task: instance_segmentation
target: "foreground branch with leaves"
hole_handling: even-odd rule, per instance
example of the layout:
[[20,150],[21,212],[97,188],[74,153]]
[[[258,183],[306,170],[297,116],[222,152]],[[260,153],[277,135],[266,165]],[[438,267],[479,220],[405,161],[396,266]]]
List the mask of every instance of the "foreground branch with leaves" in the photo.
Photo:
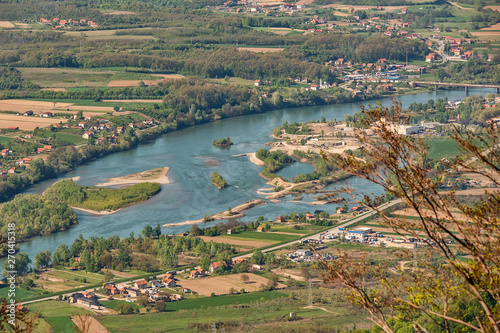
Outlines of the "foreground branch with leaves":
[[[412,210],[417,218],[407,219],[394,216],[376,207],[367,196],[362,201],[377,211],[384,226],[401,235],[413,237],[417,244],[428,245],[423,248],[405,252],[401,259],[413,263],[412,268],[391,272],[385,264],[374,265],[366,260],[353,261],[347,253],[341,253],[339,259],[333,262],[322,261],[326,272],[324,280],[343,283],[349,301],[360,305],[368,311],[370,320],[386,332],[397,332],[402,327],[417,332],[500,332],[500,192],[498,188],[500,184],[499,130],[492,124],[487,129],[487,134],[477,135],[466,128],[456,127],[452,137],[458,144],[461,154],[452,160],[443,159],[432,167],[428,155],[428,147],[420,137],[400,135],[396,129],[410,121],[399,104],[394,102],[392,108],[372,107],[363,110],[362,128],[356,131],[356,135],[365,149],[366,157],[362,160],[351,155],[322,155],[327,160],[346,172],[377,184]],[[467,200],[453,188],[444,188],[444,178],[456,178],[466,173],[488,180],[493,185],[474,201]],[[367,288],[367,279],[373,283]]]

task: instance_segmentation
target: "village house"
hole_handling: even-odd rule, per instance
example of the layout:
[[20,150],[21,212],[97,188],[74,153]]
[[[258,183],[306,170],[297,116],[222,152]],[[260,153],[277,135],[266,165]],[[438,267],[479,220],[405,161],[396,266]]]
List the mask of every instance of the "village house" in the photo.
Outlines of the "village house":
[[256,231],[259,232],[264,232],[265,231],[263,227],[262,226],[258,226],[260,227],[257,227]]
[[285,222],[285,218],[283,216],[280,216],[276,217],[276,222],[280,222],[281,223]]
[[255,80],[254,82],[254,86],[258,86],[256,87],[261,86],[261,81],[259,80]]
[[192,270],[190,273],[191,278],[196,278],[205,277],[206,275],[206,271],[201,268],[200,268],[196,270]]
[[74,303],[82,305],[87,307],[96,309],[100,309],[100,303],[98,302],[98,298],[91,292],[86,291],[81,293],[80,292],[74,293],[69,297],[70,303]]
[[150,282],[152,288],[156,288],[157,289],[162,287],[162,283],[158,280],[152,280],[151,283]]
[[[209,269],[210,273],[212,273],[212,274],[219,268],[223,265],[221,262],[213,262],[212,264],[211,262]],[[225,267],[225,262],[224,265]]]
[[147,289],[147,284],[148,284],[146,280],[139,280],[141,281],[136,281],[134,284],[136,288],[141,289]]
[[347,213],[345,212],[347,211],[342,208],[338,208],[336,212],[338,214],[342,214]]
[[33,115],[33,111],[31,110],[29,110],[25,112],[22,114],[25,116],[32,116]]
[[169,279],[165,281],[164,282],[165,287],[172,288],[176,287],[177,286],[176,281],[172,279]]
[[40,115],[42,117],[53,117],[53,113],[49,112],[45,112]]
[[121,294],[119,290],[114,283],[107,283],[104,285],[104,289],[106,289],[107,293],[113,295]]
[[94,132],[92,131],[88,131],[86,132],[81,136],[83,137],[81,138],[88,139],[94,136]]
[[312,214],[309,213],[305,214],[306,221],[307,220],[314,220],[315,218],[316,217]]
[[16,172],[16,168],[15,167],[11,167],[8,172],[10,174],[15,174]]

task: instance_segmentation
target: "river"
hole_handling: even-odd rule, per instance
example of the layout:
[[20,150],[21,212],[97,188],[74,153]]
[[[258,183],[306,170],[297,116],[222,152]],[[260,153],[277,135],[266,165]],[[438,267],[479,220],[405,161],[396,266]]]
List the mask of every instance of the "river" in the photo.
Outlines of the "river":
[[[231,155],[254,152],[272,140],[270,136],[272,129],[286,122],[317,120],[324,116],[327,120],[343,120],[345,115],[353,114],[359,110],[359,103],[287,109],[226,119],[212,123],[205,124],[166,134],[151,142],[129,151],[117,153],[82,165],[62,178],[80,176],[79,185],[94,185],[108,178],[121,176],[150,169],[168,166],[170,183],[162,186],[162,191],[146,202],[123,209],[111,215],[98,216],[85,213],[77,212],[79,224],[68,230],[45,236],[33,238],[19,245],[21,250],[27,252],[31,259],[40,251],[49,250],[53,252],[63,242],[69,246],[81,234],[86,238],[93,236],[100,237],[107,237],[115,235],[126,238],[131,233],[138,235],[146,225],[154,226],[202,218],[206,214],[213,214],[238,205],[248,200],[264,197],[256,193],[257,189],[266,187],[265,180],[258,175],[263,168],[252,164],[246,156],[235,157]],[[261,215],[272,220],[277,216],[293,212],[321,210],[333,213],[337,205],[314,206],[304,203],[311,200],[311,195],[304,195],[304,202],[292,202],[288,197],[277,203],[270,202],[247,211],[247,216],[241,220],[245,221],[254,220]],[[404,107],[414,102],[427,102],[427,100],[447,97],[451,100],[464,98],[467,94],[462,90],[439,91],[402,96],[401,101]],[[326,189],[336,189],[345,184],[352,185],[362,193],[371,194],[381,194],[381,189],[361,179],[352,178],[341,183],[331,185]],[[231,186],[223,190],[219,190],[210,183],[210,176],[213,171],[219,172]],[[229,136],[234,144],[229,148],[220,148],[212,145],[212,140]],[[24,193],[40,193],[56,180],[50,180],[31,187]],[[189,230],[191,226],[163,228],[163,233],[172,234]],[[486,94],[495,91],[486,89],[471,89],[468,94]],[[300,168],[300,164],[292,167],[295,173],[310,171],[310,165]],[[383,105],[390,105],[390,100],[382,100]],[[209,226],[222,221],[205,224]],[[286,177],[294,176],[287,172]],[[375,100],[367,103],[376,104]]]

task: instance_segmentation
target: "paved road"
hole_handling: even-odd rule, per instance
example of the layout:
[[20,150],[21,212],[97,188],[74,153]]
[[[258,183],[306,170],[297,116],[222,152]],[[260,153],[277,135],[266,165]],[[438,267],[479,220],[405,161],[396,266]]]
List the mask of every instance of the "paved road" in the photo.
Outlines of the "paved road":
[[[353,224],[354,224],[368,217],[375,215],[378,212],[371,210],[362,214],[357,217],[345,222],[330,229],[325,232],[338,233],[340,228],[346,228]],[[261,252],[268,252],[272,251],[298,243],[302,240],[302,239],[299,240],[293,241],[288,243],[276,246],[263,250]],[[379,209],[384,210],[397,204],[401,202],[401,199],[397,199],[387,203],[380,206],[379,205]],[[317,233],[317,234],[304,238],[303,239],[315,239],[319,240],[321,233]],[[233,258],[235,259],[252,257],[252,253],[247,254],[243,255]]]

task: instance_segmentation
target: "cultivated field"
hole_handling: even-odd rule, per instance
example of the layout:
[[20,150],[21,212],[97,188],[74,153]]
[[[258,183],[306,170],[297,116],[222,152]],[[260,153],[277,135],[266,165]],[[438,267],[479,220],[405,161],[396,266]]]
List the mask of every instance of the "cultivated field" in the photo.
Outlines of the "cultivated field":
[[103,15],[129,15],[136,14],[136,13],[128,11],[109,11],[103,10],[101,11]]
[[500,6],[498,5],[488,5],[490,6],[486,6],[482,8],[489,9],[495,10],[500,12]]
[[107,71],[86,70],[55,68],[17,68],[21,71],[23,78],[34,83],[47,88],[90,87],[105,87],[115,72]]
[[[76,114],[79,110],[84,111],[84,116],[95,114],[97,112],[112,112],[114,111],[112,106],[86,106],[76,105],[73,103],[69,103],[38,101],[11,99],[13,100],[0,100],[0,111],[13,111],[21,113],[31,110],[37,115],[46,112],[51,112],[55,114],[60,113],[72,113]],[[29,122],[37,124],[35,127],[41,124],[48,124],[42,127],[46,127],[54,123],[58,123],[61,119],[47,118],[43,118],[35,116],[29,117],[4,114],[0,115],[1,119],[23,122],[25,123]],[[2,120],[1,126],[4,128],[15,125],[4,125]],[[22,129],[21,125],[16,125]]]
[[0,28],[13,28],[16,26],[10,22],[6,21],[0,21]]
[[41,128],[48,127],[54,123],[59,122],[59,119],[36,117],[29,117],[19,116],[12,114],[8,114],[0,113],[0,128],[17,127],[21,130],[29,130],[29,131],[33,130],[37,127]]
[[472,35],[478,37],[480,38],[478,39],[493,40],[500,40],[500,33],[497,31],[474,31],[476,32],[471,32]]
[[271,52],[279,52],[284,50],[284,48],[268,48],[250,47],[238,47],[238,50],[241,51],[260,52],[264,53]]
[[[79,37],[84,37],[89,40],[149,40],[154,40],[158,38],[148,35],[114,35],[119,30],[96,30],[94,31],[83,31],[85,32],[77,31],[69,31],[65,32],[67,35]],[[126,28],[119,31],[126,31]],[[153,30],[150,28],[146,28],[144,29]],[[139,30],[138,28],[133,30]]]
[[131,100],[102,100],[102,102],[109,102],[126,103],[163,103],[163,100],[161,99],[135,99]]
[[[259,291],[261,284],[266,285],[270,280],[254,274],[233,274],[231,275],[218,276],[192,279],[187,279],[179,278],[179,284],[184,288],[188,288],[197,293],[206,296],[210,296],[213,291],[216,295],[229,294],[229,290],[232,288],[238,291],[243,288],[246,291]],[[246,275],[250,278],[248,282],[244,283],[241,278],[242,275]],[[280,283],[279,283],[277,288],[283,288],[286,286]]]
[[100,323],[93,317],[91,316],[74,316],[70,318],[72,319],[72,320],[79,329],[83,332],[102,333],[109,333],[109,331]]
[[[492,25],[488,27],[480,29],[483,30],[484,32],[484,30],[488,31],[489,30],[498,30],[496,31],[500,30],[500,23],[499,23]],[[497,34],[500,34],[500,32],[497,32]]]

